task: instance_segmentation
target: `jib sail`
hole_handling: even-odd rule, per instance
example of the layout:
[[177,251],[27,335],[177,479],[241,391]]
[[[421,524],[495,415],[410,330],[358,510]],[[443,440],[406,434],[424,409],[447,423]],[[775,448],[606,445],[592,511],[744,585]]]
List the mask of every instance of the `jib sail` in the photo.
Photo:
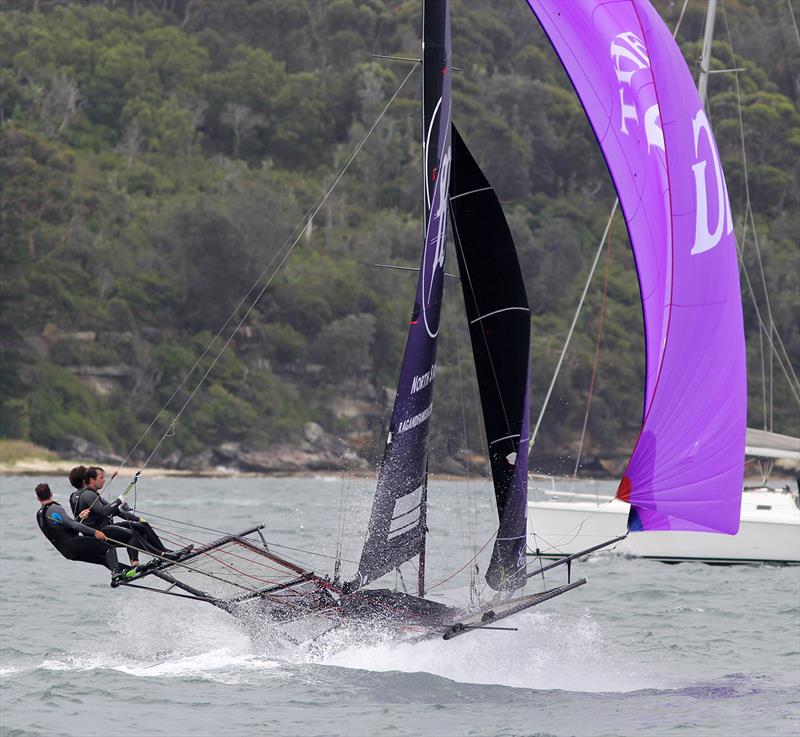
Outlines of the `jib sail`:
[[515,246],[498,198],[458,133],[453,126],[453,161],[450,191],[452,227],[480,394],[499,519],[499,528],[486,580],[493,589],[513,589],[522,586],[526,578],[527,496],[529,393],[530,311]]

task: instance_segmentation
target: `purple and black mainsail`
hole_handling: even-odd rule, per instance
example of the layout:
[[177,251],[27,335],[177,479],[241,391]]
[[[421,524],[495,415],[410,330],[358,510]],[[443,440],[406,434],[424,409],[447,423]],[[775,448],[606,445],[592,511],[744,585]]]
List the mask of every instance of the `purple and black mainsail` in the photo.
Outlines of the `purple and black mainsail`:
[[428,442],[436,368],[436,355],[443,287],[448,207],[448,192],[451,162],[451,89],[449,12],[446,0],[426,0],[423,13],[423,129],[425,237],[416,294],[398,386],[365,542],[354,587],[362,586],[396,568],[405,561],[424,553],[425,539]]
[[628,530],[687,530],[736,534],[739,524],[743,476],[746,420],[746,381],[744,332],[736,248],[731,211],[719,155],[709,123],[685,61],[664,22],[646,0],[582,0],[578,2],[527,0],[553,45],[579,97],[601,147],[617,191],[632,244],[642,299],[646,348],[646,377],[642,428],[616,495],[631,505]]

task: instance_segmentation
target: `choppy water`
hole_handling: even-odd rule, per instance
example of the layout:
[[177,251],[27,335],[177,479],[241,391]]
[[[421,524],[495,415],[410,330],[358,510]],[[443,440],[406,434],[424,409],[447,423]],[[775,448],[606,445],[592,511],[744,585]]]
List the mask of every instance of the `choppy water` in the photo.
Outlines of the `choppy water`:
[[[330,647],[287,650],[265,641],[254,642],[229,616],[209,606],[132,590],[109,589],[105,569],[62,559],[35,526],[34,478],[0,478],[0,732],[4,735],[287,735],[689,735],[796,735],[800,726],[800,569],[669,565],[605,555],[585,562],[578,569],[591,583],[516,619],[517,632],[475,632],[448,642],[437,640],[414,645],[332,643]],[[295,547],[334,553],[340,495],[347,505],[345,558],[358,555],[371,482],[344,482],[331,478],[296,479],[146,479],[140,484],[139,507],[152,513],[233,531],[264,521],[269,537]],[[464,482],[431,483],[429,582],[441,580],[466,557],[464,500],[477,498]],[[482,544],[493,526],[485,488],[477,490],[482,521],[473,537]],[[67,499],[65,480],[48,479],[58,498]]]

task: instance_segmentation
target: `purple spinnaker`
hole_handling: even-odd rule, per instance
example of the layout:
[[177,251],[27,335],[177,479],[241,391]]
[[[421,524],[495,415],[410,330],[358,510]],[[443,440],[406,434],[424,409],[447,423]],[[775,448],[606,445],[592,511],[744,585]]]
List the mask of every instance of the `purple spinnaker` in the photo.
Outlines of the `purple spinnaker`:
[[629,530],[686,530],[737,533],[739,525],[743,476],[746,417],[746,378],[744,333],[735,239],[727,191],[716,144],[686,63],[665,24],[646,0],[582,0],[578,2],[527,0],[553,45],[574,86],[600,144],[618,194],[634,252],[643,306],[646,348],[645,396],[642,429],[617,495],[631,504]]

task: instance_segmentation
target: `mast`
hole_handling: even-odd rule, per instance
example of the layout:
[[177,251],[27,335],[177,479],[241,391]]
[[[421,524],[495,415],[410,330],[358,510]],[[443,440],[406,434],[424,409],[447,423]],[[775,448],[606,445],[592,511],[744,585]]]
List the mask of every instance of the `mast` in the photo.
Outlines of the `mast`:
[[[430,157],[432,127],[438,112],[437,108],[441,105],[443,89],[442,76],[448,76],[450,57],[449,11],[448,0],[423,0],[421,56],[422,61],[421,90],[422,112],[422,154],[421,169],[424,184],[422,189],[424,221],[426,229],[431,216],[431,201],[430,192],[438,177],[436,156]],[[426,459],[420,514],[421,526],[421,548],[419,556],[417,593],[420,597],[424,596],[425,588],[426,526],[428,463]],[[445,241],[441,245],[444,250]]]
[[426,547],[426,539],[427,527],[426,523],[427,511],[427,486],[428,478],[426,465],[426,471],[422,495],[422,500],[420,512],[420,521],[422,541],[422,546],[419,555],[418,575],[417,586],[417,595],[424,598],[425,590]]
[[700,63],[700,73],[698,81],[698,89],[701,105],[705,108],[707,97],[707,86],[715,21],[716,6],[717,0],[708,0],[704,37],[702,52]]
[[356,579],[347,583],[347,590],[358,588],[397,568],[413,557],[420,556],[419,590],[424,590],[424,557],[427,490],[428,442],[436,369],[436,354],[443,287],[450,166],[450,109],[451,105],[449,12],[446,0],[427,0],[424,6],[423,31],[423,151],[425,234],[415,301],[409,324],[408,336],[366,538]]

